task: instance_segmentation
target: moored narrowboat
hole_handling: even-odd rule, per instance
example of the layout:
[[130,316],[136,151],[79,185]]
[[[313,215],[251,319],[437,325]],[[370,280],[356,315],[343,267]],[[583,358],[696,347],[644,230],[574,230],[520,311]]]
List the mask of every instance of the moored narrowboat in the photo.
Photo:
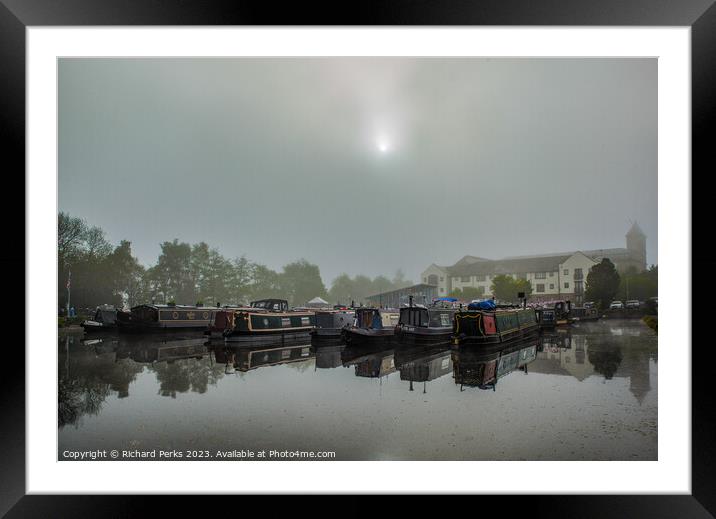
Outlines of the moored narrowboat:
[[541,329],[552,328],[556,326],[562,326],[570,324],[572,321],[572,307],[570,301],[557,301],[553,302],[547,303],[542,306],[535,309],[539,325]]
[[239,310],[250,310],[250,307],[237,306],[235,307],[226,306],[215,311],[214,318],[207,328],[205,333],[210,340],[217,340],[224,341],[224,334],[230,327],[233,322],[233,314]]
[[346,309],[338,310],[324,310],[315,312],[315,328],[309,333],[317,339],[328,338],[340,338],[342,333],[343,329],[353,324],[355,317],[355,311]]
[[355,314],[354,324],[342,330],[342,335],[344,342],[348,345],[370,344],[377,343],[390,343],[394,337],[395,333],[395,328],[399,320],[399,313],[382,310],[375,308],[356,308]]
[[592,321],[600,319],[601,317],[596,307],[578,307],[572,308],[571,312],[573,321]]
[[145,304],[133,307],[128,313],[117,313],[117,322],[119,332],[151,333],[156,332],[172,332],[176,331],[185,332],[194,331],[203,333],[213,320],[217,308],[198,306],[172,305],[155,305]]
[[395,333],[398,343],[403,344],[442,343],[449,343],[453,332],[453,318],[456,310],[448,308],[435,307],[428,308],[415,306],[401,308],[399,320]]
[[85,320],[81,324],[85,332],[90,332],[117,331],[117,317],[118,311],[113,305],[102,305],[97,307],[94,315],[92,319]]
[[251,309],[239,309],[227,314],[228,322],[224,334],[225,340],[231,342],[254,341],[265,339],[272,340],[277,336],[291,336],[295,338],[305,339],[306,343],[310,343],[310,332],[315,325],[315,311],[297,311],[289,310],[288,301],[277,299],[267,299],[251,302]]
[[501,344],[533,336],[539,332],[539,327],[534,309],[526,308],[497,308],[493,310],[474,310],[469,307],[467,311],[456,311],[453,323],[453,344],[460,345]]

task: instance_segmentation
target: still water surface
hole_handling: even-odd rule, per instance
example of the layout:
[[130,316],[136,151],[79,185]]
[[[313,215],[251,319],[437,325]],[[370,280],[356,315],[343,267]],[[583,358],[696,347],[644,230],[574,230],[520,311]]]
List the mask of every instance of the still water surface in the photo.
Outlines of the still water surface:
[[66,450],[84,451],[93,449],[207,451],[268,450],[334,451],[338,460],[657,460],[657,336],[639,320],[606,320],[577,325],[501,350],[452,349],[448,346],[354,349],[336,345],[301,344],[226,348],[223,343],[207,343],[204,338],[65,335],[59,338],[59,459]]

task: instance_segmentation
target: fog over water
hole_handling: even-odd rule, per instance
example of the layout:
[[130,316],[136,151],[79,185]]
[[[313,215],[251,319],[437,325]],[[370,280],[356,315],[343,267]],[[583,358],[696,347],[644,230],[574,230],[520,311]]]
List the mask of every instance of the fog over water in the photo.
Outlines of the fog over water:
[[162,241],[207,242],[228,257],[244,255],[275,269],[300,257],[319,265],[326,285],[341,273],[391,276],[400,267],[414,282],[429,263],[452,264],[465,254],[494,257],[626,246],[624,236],[634,219],[647,235],[647,264],[657,263],[657,59],[309,58],[161,59],[59,59],[59,209],[105,229],[109,241],[130,240],[135,254],[145,266],[155,263]]

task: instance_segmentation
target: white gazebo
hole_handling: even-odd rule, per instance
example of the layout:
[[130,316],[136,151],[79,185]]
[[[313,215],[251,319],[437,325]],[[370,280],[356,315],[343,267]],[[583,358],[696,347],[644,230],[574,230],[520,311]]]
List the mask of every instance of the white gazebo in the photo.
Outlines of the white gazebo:
[[329,303],[323,299],[319,297],[316,297],[307,302],[307,306],[313,308],[324,308],[331,307]]

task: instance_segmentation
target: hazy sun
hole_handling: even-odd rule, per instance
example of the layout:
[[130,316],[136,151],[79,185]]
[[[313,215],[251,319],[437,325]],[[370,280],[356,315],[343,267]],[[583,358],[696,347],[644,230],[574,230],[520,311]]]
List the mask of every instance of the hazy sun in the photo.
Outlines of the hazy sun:
[[379,140],[377,143],[377,147],[380,152],[382,153],[386,153],[388,152],[390,148],[389,143],[385,140]]

